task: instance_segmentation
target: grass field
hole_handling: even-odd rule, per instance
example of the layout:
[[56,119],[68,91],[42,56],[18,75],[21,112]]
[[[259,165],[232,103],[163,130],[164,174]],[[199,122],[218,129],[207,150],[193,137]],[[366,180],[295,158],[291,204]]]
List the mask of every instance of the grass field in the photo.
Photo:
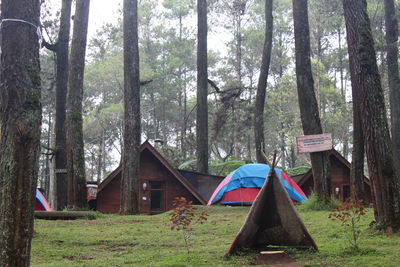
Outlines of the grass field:
[[[248,207],[230,207],[215,206],[198,208],[210,214],[206,224],[195,226],[195,231],[191,238],[190,255],[187,254],[182,233],[170,230],[169,213],[152,216],[140,215],[136,216],[98,215],[95,220],[54,221],[36,220],[32,249],[32,266],[128,266],[250,266],[256,254],[237,256],[225,260],[223,256],[241,226],[248,211]],[[381,233],[368,230],[373,217],[373,210],[368,210],[367,214],[360,224],[363,232],[360,239],[360,250],[356,251],[349,250],[349,236],[338,223],[328,220],[328,211],[299,211],[302,219],[319,247],[319,252],[314,252],[288,249],[290,255],[306,266],[391,266],[396,267],[400,266],[400,234],[388,237]]]

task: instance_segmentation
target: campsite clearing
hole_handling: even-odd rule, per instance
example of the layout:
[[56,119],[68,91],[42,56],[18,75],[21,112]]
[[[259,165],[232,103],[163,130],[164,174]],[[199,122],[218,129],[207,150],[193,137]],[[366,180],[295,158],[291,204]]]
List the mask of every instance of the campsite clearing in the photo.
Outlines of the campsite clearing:
[[[100,214],[96,220],[51,221],[35,220],[35,232],[33,240],[31,267],[82,266],[235,266],[252,266],[257,253],[250,254],[243,256],[234,256],[225,260],[223,256],[231,244],[243,222],[250,207],[199,206],[199,210],[203,210],[210,214],[208,221],[202,225],[195,226],[195,231],[191,239],[191,254],[187,255],[181,232],[170,231],[169,213],[151,216],[145,215],[130,216],[108,215]],[[398,252],[400,248],[400,234],[389,237],[381,233],[369,231],[368,226],[373,217],[373,210],[369,209],[367,215],[362,220],[361,226],[364,231],[360,239],[360,251],[353,251],[344,249],[349,245],[347,232],[343,232],[342,226],[329,220],[327,211],[309,212],[300,211],[300,215],[319,248],[319,252],[313,252],[290,249],[285,251],[298,262],[311,266],[399,266]]]

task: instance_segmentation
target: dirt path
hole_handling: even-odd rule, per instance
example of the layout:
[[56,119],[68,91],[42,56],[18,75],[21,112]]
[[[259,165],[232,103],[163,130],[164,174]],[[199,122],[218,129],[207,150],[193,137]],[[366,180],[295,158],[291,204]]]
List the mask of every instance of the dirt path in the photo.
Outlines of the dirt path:
[[287,254],[285,253],[279,253],[275,254],[261,254],[254,259],[253,263],[256,265],[267,265],[277,267],[302,267],[305,265],[302,263],[298,262],[293,258]]

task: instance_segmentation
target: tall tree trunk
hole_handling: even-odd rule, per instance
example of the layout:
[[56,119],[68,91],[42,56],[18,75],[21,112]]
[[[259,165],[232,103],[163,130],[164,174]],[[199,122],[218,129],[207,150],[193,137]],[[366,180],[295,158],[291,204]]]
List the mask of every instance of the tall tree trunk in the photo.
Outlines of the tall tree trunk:
[[208,173],[208,108],[207,104],[208,86],[207,81],[208,77],[207,68],[208,64],[207,55],[207,0],[197,0],[198,22],[198,36],[197,59],[197,110],[196,125],[197,167],[197,171],[204,173]]
[[[47,153],[45,159],[45,172],[43,185],[44,193],[45,196],[48,200],[49,194],[50,174],[50,169],[52,165],[51,162],[49,153]],[[48,130],[46,139],[46,145],[47,147],[51,147],[52,141],[52,131],[53,125],[52,116],[53,116],[52,112],[49,112],[48,119]]]
[[77,0],[74,21],[73,36],[71,46],[71,50],[68,82],[67,105],[67,165],[68,187],[68,205],[75,208],[87,208],[86,191],[86,186],[85,165],[84,154],[82,109],[84,73],[88,23],[90,0]]
[[[344,104],[346,104],[346,89],[344,85],[344,66],[343,62],[342,43],[342,23],[338,26],[337,30],[338,36],[338,51],[339,63],[340,83],[341,95],[343,99]],[[348,158],[349,150],[349,144],[348,127],[349,127],[346,123],[346,131],[344,132],[343,139],[343,155],[346,159]],[[347,105],[346,108],[347,110]]]
[[[235,103],[233,100],[232,107],[232,124],[231,128],[233,133],[232,143],[233,147],[233,154],[235,158],[240,158],[241,156],[240,148],[239,145],[240,137],[238,136],[239,134],[239,126],[237,122],[238,122],[240,115],[238,114],[240,109],[241,108],[236,108]],[[239,106],[239,103],[236,105]]]
[[167,126],[166,119],[166,104],[168,100],[167,91],[166,79],[167,73],[166,60],[167,62],[166,56],[164,50],[162,53],[162,75],[161,100],[161,124],[160,129],[161,127],[160,135],[161,139],[165,141],[167,140],[168,134],[166,124]]
[[354,1],[348,0],[343,0],[343,4],[346,26],[348,47],[350,66],[350,73],[353,81],[358,81],[352,85],[360,102],[361,121],[364,137],[369,171],[374,197],[375,218],[379,226],[391,231],[400,229],[400,204],[398,184],[398,175],[394,167],[393,162],[392,149],[388,126],[384,101],[384,96],[377,64],[370,24],[366,9],[367,5],[365,0]]
[[237,11],[236,10],[235,21],[236,22],[235,29],[235,34],[234,34],[236,53],[236,62],[235,67],[236,73],[236,77],[238,84],[238,86],[242,86],[242,40],[241,23],[242,19],[241,17],[243,14]]
[[393,0],[384,0],[385,8],[385,19],[386,33],[387,55],[388,77],[389,86],[391,124],[391,128],[393,147],[393,153],[395,165],[400,167],[400,82],[398,62],[398,22],[396,18],[396,12]]
[[251,132],[249,132],[245,135],[247,135],[247,158],[250,162],[252,158],[252,151],[251,146],[252,148]]
[[[352,163],[350,171],[351,198],[356,201],[361,200],[365,200],[364,175],[364,159],[365,155],[364,142],[364,136],[362,130],[360,107],[360,99],[357,95],[357,90],[352,90],[353,119],[353,138],[352,159]],[[343,62],[342,57],[340,52],[340,66],[341,70],[340,75],[341,80],[342,96],[345,101],[345,94],[343,86]],[[352,88],[360,88],[361,85],[354,75],[351,78]],[[350,66],[350,70],[354,67]]]
[[105,147],[105,134],[104,129],[102,129],[100,141],[99,148],[98,156],[97,178],[97,183],[100,184],[103,172],[104,161]]
[[[352,162],[350,173],[351,197],[354,200],[365,200],[364,177],[364,138],[362,130],[359,97],[356,95],[357,91],[352,89],[353,115],[353,139]],[[352,87],[358,87],[360,86],[354,76],[352,76]]]
[[124,214],[134,214],[139,212],[139,207],[138,203],[139,199],[139,172],[140,156],[141,134],[140,96],[139,50],[138,47],[138,25],[137,0],[124,0],[123,5],[123,19],[124,49],[124,141],[124,145],[122,167],[121,199],[120,212]]
[[290,146],[290,168],[294,168],[296,165],[296,161],[297,159],[295,151],[294,145],[293,142]]
[[265,35],[262,58],[256,96],[255,102],[254,117],[254,130],[255,138],[256,158],[257,162],[261,163],[265,163],[265,160],[262,155],[262,152],[265,152],[264,133],[264,111],[266,95],[267,82],[272,49],[273,23],[273,18],[272,14],[273,6],[273,0],[265,0],[265,18],[266,22],[265,27]]
[[0,267],[29,266],[30,258],[31,241],[33,232],[33,217],[35,202],[35,191],[38,175],[38,163],[40,148],[41,106],[39,48],[39,43],[36,25],[40,25],[40,2],[28,0],[3,0],[1,4],[1,12],[2,18],[17,19],[22,21],[7,21],[3,20],[1,30],[1,66],[0,89],[0,216]]
[[187,74],[185,71],[184,78],[185,82],[183,90],[184,95],[183,96],[183,104],[182,125],[183,131],[182,129],[183,134],[182,143],[183,141],[182,154],[184,159],[186,160],[188,154],[187,137],[187,130],[188,126],[187,119],[187,90],[186,92],[187,84],[186,85],[187,78]]
[[66,170],[67,169],[66,134],[66,130],[65,126],[66,120],[66,103],[68,80],[68,56],[69,46],[70,24],[71,10],[72,0],[63,0],[62,3],[60,19],[60,27],[58,35],[58,39],[56,44],[50,44],[44,41],[43,45],[47,48],[53,51],[56,55],[56,92],[55,107],[56,111],[55,120],[55,154],[53,166],[53,172],[56,180],[52,182],[52,191],[50,200],[52,203],[54,209],[61,210],[67,206],[67,190],[68,186]]
[[[183,160],[186,160],[187,155],[186,142],[186,100],[187,102],[186,95],[186,72],[181,64],[178,69],[179,91],[179,107],[181,119],[180,124],[180,142],[181,156]],[[182,44],[183,30],[183,23],[182,21],[183,17],[180,13],[179,16],[179,44],[184,45]]]
[[339,65],[340,79],[340,83],[341,95],[344,101],[346,101],[346,91],[344,85],[344,71],[343,73],[344,67],[343,61],[342,44],[342,25],[343,27],[342,23],[338,28],[337,30],[338,34],[338,41],[339,59]]
[[69,68],[68,60],[69,42],[70,28],[71,6],[72,0],[63,0],[62,5],[60,23],[60,28],[58,37],[56,53],[57,57],[56,86],[56,101],[55,106],[56,110],[55,123],[55,143],[56,153],[54,158],[56,186],[57,205],[54,209],[61,210],[67,206],[67,190],[68,186],[66,170],[67,169],[66,134],[66,130],[65,126],[66,122],[66,101],[68,85],[68,66]]
[[286,148],[285,131],[285,126],[283,122],[281,122],[281,132],[279,133],[280,141],[280,146],[281,156],[280,165],[284,170],[286,167]]
[[[294,26],[295,44],[296,70],[297,86],[300,110],[303,130],[305,135],[318,134],[322,134],[322,129],[318,110],[318,106],[315,94],[313,77],[312,76],[310,56],[310,43],[308,17],[308,13],[307,0],[293,0],[293,14]],[[320,200],[327,201],[330,196],[330,165],[328,152],[315,152],[310,154],[311,161],[314,180],[314,190]]]
[[322,113],[321,117],[324,118],[324,110],[325,110],[322,99],[321,84],[321,69],[320,71],[321,66],[320,66],[322,59],[322,32],[320,22],[318,16],[317,23],[316,28],[317,28],[316,32],[317,50],[317,69],[316,73],[317,77],[316,86],[316,95],[317,103],[319,107],[319,110],[320,114]]
[[[49,194],[49,198],[48,198],[50,206],[54,209],[56,210],[57,208],[57,184],[55,170],[55,163],[54,156],[53,159],[51,161],[52,166],[50,169],[50,177]],[[53,124],[52,135],[53,133],[51,147],[55,147],[55,124]]]
[[[249,0],[243,0],[239,1],[233,1],[232,12],[233,10],[233,23],[235,54],[235,59],[236,61],[234,65],[237,85],[240,89],[240,94],[243,90],[243,85],[242,81],[243,77],[242,70],[242,45],[243,41],[242,26],[243,15],[245,14],[247,2]],[[235,102],[233,102],[232,107],[233,111],[232,118],[232,130],[233,128],[235,138],[233,142],[234,157],[240,158],[242,153],[240,143],[241,139],[239,136],[241,126],[240,125],[240,113],[238,108],[236,112]]]

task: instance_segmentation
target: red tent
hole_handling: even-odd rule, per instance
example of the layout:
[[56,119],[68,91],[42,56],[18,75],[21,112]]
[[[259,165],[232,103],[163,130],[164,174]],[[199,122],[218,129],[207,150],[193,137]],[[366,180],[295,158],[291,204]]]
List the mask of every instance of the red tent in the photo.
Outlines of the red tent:
[[38,211],[52,211],[52,210],[48,202],[41,192],[37,189],[36,190],[36,199],[35,210]]

